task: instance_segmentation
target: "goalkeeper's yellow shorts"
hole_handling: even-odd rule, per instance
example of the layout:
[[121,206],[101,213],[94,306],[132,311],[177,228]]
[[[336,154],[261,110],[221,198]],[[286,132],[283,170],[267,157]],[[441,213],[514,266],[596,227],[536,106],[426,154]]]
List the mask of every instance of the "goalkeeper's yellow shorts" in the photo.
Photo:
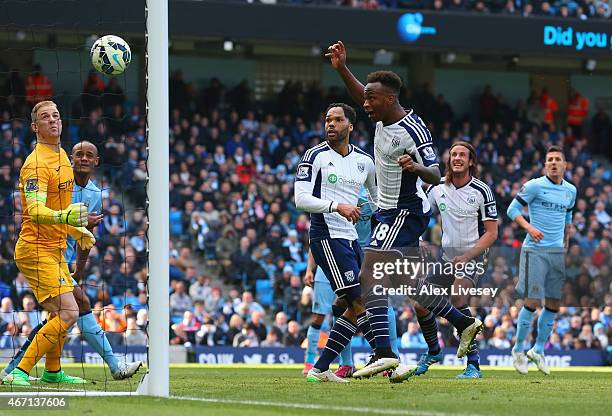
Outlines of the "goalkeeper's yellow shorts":
[[38,245],[34,245],[18,240],[15,252],[15,261],[18,268],[25,276],[28,283],[38,302],[41,303],[48,299],[73,291],[73,281],[67,264],[64,257],[64,250],[57,248],[49,248]]

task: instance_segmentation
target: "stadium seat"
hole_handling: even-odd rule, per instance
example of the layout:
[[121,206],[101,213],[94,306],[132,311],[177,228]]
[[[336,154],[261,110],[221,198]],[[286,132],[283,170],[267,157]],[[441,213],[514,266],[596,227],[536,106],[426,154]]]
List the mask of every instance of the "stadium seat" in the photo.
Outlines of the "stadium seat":
[[300,274],[307,269],[307,262],[298,262],[300,263],[295,263],[293,267],[294,268],[294,272],[299,275]]
[[111,299],[113,304],[116,308],[118,310],[122,309],[124,305],[124,297],[122,296],[113,296]]
[[73,125],[70,125],[68,129],[71,142],[74,143],[78,142],[79,138],[79,135],[80,127],[81,126],[72,124]]
[[260,303],[264,306],[268,306],[272,304],[273,300],[273,288],[270,280],[266,279],[260,279],[256,281],[256,292]]
[[10,297],[11,293],[11,287],[2,282],[0,282],[0,298],[9,297]]
[[183,234],[182,219],[182,211],[177,210],[175,211],[170,211],[169,215],[170,227],[170,232],[171,236],[180,236]]

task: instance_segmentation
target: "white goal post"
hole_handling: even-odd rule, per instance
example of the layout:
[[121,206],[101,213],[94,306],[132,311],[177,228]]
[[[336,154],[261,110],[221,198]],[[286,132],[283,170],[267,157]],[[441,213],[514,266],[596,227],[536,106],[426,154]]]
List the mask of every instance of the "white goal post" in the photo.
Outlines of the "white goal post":
[[146,24],[146,100],[148,151],[147,163],[148,175],[147,195],[149,260],[148,295],[149,295],[148,324],[148,371],[138,389],[139,394],[168,397],[169,393],[169,304],[168,286],[169,266],[169,192],[169,107],[168,30],[168,0],[147,0],[145,8]]

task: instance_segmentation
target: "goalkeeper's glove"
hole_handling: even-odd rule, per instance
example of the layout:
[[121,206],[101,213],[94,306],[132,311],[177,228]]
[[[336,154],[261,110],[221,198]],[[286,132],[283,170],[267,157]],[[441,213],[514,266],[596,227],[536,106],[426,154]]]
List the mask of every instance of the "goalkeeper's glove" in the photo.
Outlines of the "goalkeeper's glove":
[[66,224],[75,227],[82,227],[88,225],[88,215],[87,206],[83,203],[75,203],[70,205],[65,209],[54,212],[54,217],[58,224]]
[[76,241],[79,245],[83,251],[87,251],[91,249],[95,245],[96,241],[94,236],[87,228],[83,227],[74,227],[75,233],[71,233]]

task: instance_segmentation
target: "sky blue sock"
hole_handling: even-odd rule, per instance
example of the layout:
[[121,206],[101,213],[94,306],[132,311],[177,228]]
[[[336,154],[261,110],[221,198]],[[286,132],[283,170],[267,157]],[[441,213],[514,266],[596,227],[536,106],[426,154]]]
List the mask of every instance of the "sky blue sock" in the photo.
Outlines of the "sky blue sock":
[[352,352],[351,343],[350,341],[347,346],[344,348],[340,354],[339,363],[342,366],[349,366],[354,367]]
[[118,369],[118,361],[114,354],[111,346],[104,332],[96,321],[91,312],[79,317],[77,323],[82,335],[87,342],[103,359],[109,367],[112,373],[116,372]]
[[544,308],[541,313],[537,321],[537,335],[535,345],[535,351],[539,354],[543,354],[544,350],[544,346],[550,335],[551,334],[557,312],[551,310],[547,308]]
[[305,362],[307,363],[314,364],[315,362],[316,354],[318,349],[317,348],[321,327],[320,325],[311,324],[308,328],[307,333],[307,346]]
[[524,352],[524,342],[531,329],[531,324],[533,319],[534,311],[530,310],[523,306],[518,316],[516,342],[513,348],[513,352]]
[[390,304],[388,310],[389,334],[389,341],[391,345],[392,351],[399,357],[398,339],[397,335],[396,320],[396,315],[393,307]]

